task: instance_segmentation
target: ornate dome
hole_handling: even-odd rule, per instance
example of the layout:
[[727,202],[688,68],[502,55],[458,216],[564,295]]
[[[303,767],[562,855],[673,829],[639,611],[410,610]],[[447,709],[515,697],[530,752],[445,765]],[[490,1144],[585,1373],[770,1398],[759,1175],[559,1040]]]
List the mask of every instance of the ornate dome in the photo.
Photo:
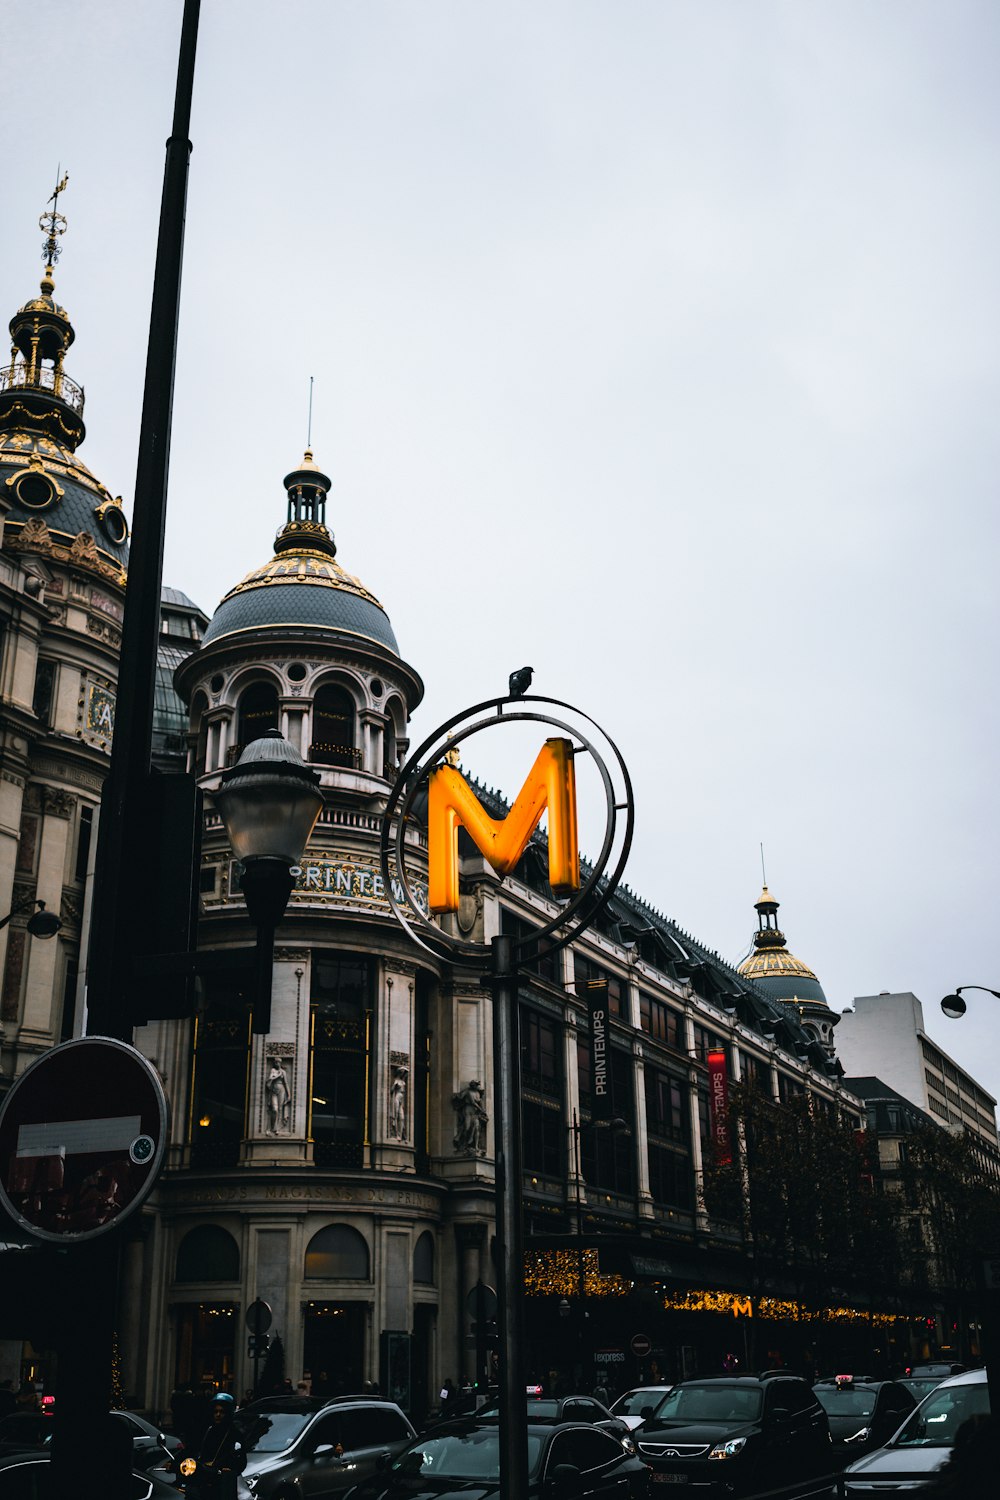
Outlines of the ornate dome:
[[206,646],[226,636],[269,628],[323,627],[376,642],[398,656],[399,650],[389,619],[378,599],[336,561],[336,546],[325,522],[325,498],[331,482],[316,466],[308,449],[301,465],[284,479],[289,498],[287,523],[277,537],[274,557],[245,576],[222,600],[203,638]]
[[755,905],[759,920],[759,931],[753,935],[754,950],[738,967],[739,973],[755,981],[775,1000],[795,1003],[829,1006],[824,992],[814,972],[802,961],[788,951],[784,935],[776,926],[776,914],[779,904],[765,886]]

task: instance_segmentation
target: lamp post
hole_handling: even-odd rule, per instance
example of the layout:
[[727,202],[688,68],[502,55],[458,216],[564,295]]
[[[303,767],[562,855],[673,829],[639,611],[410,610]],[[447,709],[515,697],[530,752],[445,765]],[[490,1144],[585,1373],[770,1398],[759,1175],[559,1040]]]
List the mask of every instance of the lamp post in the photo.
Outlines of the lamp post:
[[[38,908],[29,918],[26,924],[27,931],[33,936],[42,939],[50,939],[62,928],[62,922],[57,914],[47,911],[45,902],[37,899],[33,904]],[[27,907],[23,907],[12,911],[0,920],[0,929],[8,925],[14,916],[23,914]]]
[[266,1035],[269,1030],[275,930],[283,915],[298,873],[297,865],[323,807],[319,775],[306,766],[300,753],[274,729],[246,746],[235,766],[222,774],[219,789],[212,794],[234,852],[241,865],[240,883],[251,921],[257,930],[257,981],[253,1015],[253,1033]]
[[967,1007],[966,1003],[962,998],[962,991],[970,989],[980,990],[1000,999],[1000,992],[978,985],[958,986],[954,992],[946,996],[941,1000],[941,1007],[944,1014],[951,1019],[959,1019],[966,1014]]

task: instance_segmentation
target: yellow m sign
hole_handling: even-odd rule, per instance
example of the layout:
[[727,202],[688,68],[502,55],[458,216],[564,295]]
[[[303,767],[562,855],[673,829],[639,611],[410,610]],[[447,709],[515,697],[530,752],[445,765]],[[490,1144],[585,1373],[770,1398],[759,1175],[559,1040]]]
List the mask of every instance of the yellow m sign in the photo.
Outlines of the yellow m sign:
[[435,767],[428,778],[429,908],[434,913],[456,912],[459,904],[458,828],[462,825],[482,854],[501,877],[514,869],[547,808],[549,817],[548,840],[549,882],[555,894],[562,896],[580,889],[575,774],[572,745],[563,738],[547,739],[507,817],[498,821],[490,817],[459,771],[447,765]]

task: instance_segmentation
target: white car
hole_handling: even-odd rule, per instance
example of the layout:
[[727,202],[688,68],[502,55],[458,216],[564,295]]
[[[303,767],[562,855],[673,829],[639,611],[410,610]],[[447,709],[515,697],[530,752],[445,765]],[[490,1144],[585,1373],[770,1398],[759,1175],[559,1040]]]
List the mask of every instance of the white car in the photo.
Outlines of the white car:
[[638,1387],[628,1390],[611,1405],[612,1414],[617,1417],[633,1430],[654,1413],[664,1397],[673,1387],[669,1384],[659,1384]]
[[990,1406],[986,1370],[977,1369],[946,1379],[927,1395],[888,1442],[850,1465],[839,1478],[839,1494],[842,1500],[868,1499],[886,1491],[895,1493],[920,1491],[934,1472],[950,1459],[960,1430],[990,1417]]

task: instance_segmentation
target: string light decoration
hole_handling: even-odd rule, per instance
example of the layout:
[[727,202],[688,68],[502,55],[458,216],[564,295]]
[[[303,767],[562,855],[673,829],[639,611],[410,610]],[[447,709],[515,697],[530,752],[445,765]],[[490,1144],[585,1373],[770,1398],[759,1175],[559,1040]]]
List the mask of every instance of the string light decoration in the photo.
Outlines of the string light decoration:
[[890,1325],[898,1321],[898,1315],[844,1307],[808,1308],[793,1301],[766,1297],[758,1298],[755,1309],[750,1294],[707,1289],[663,1293],[662,1305],[666,1311],[706,1312],[758,1317],[772,1321],[862,1323],[875,1327]]
[[126,1409],[127,1404],[122,1371],[122,1363],[118,1335],[114,1331],[112,1346],[111,1379],[111,1408],[115,1410],[122,1410]]
[[554,1296],[619,1297],[626,1296],[633,1290],[635,1283],[629,1279],[614,1273],[601,1275],[599,1267],[599,1252],[594,1248],[560,1250],[540,1250],[527,1253],[524,1258],[524,1288],[527,1296]]

